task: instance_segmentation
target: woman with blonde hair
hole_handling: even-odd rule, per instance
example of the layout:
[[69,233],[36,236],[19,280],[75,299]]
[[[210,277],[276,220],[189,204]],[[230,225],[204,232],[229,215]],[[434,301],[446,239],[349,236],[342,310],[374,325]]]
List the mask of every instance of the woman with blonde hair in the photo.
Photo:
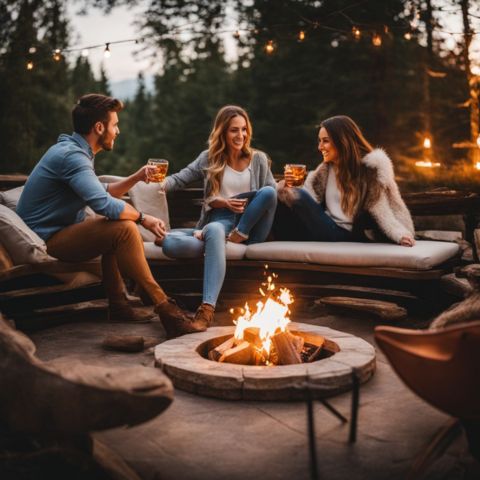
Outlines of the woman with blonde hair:
[[[274,230],[275,239],[326,241],[389,241],[410,247],[414,245],[414,228],[411,216],[401,196],[394,177],[392,162],[384,150],[378,148],[374,149],[364,137],[356,123],[348,116],[334,116],[321,123],[318,136],[318,148],[323,157],[323,161],[314,171],[309,173],[303,188],[291,188],[291,179],[288,175],[279,185],[278,197],[280,202],[275,219]],[[290,233],[295,232],[295,239]]]
[[197,159],[179,172],[166,178],[164,185],[166,192],[184,188],[195,181],[203,180],[204,198],[200,219],[197,224],[197,229],[182,229],[169,232],[162,244],[163,252],[168,256],[174,258],[196,258],[205,256],[203,292],[203,301],[196,313],[195,319],[204,322],[207,327],[212,323],[217,299],[224,280],[226,267],[226,240],[234,242],[251,244],[265,241],[270,231],[276,207],[276,184],[269,166],[269,161],[265,153],[251,148],[252,127],[248,115],[245,110],[237,106],[228,105],[219,110],[209,137],[209,148],[201,153]]

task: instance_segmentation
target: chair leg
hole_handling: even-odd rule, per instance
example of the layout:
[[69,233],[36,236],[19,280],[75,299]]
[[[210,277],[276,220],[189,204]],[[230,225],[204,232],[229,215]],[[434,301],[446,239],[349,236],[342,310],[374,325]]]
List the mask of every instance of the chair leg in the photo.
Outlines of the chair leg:
[[462,432],[461,422],[457,419],[451,419],[438,430],[432,439],[415,458],[413,463],[406,477],[406,480],[416,480],[420,479],[428,468],[436,459],[440,457]]

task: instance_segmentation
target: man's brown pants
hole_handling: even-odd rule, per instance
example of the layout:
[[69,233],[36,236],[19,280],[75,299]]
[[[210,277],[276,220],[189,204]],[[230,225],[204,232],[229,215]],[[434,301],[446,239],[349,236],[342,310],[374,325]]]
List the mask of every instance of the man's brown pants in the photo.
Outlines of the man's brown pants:
[[166,299],[166,294],[153,278],[144,253],[143,241],[136,225],[133,221],[125,220],[109,220],[99,217],[71,225],[54,234],[46,243],[48,254],[64,262],[80,262],[90,260],[101,255],[102,259],[103,283],[110,303],[121,303],[125,301],[123,276],[130,278],[149,295],[154,304],[160,303]]

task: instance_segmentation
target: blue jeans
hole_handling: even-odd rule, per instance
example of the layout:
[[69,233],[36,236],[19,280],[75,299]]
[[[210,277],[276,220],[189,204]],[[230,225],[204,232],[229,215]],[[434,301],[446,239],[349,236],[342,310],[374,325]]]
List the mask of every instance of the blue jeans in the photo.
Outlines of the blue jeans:
[[275,217],[274,233],[276,240],[319,241],[341,242],[344,241],[354,241],[354,236],[350,231],[338,226],[332,218],[326,213],[323,205],[316,202],[308,192],[302,189],[296,189],[298,194],[297,198],[289,208],[283,204],[279,204]]
[[274,188],[267,186],[257,191],[246,208],[243,214],[236,214],[227,209],[213,209],[208,218],[209,223],[202,230],[204,240],[199,240],[193,236],[194,229],[176,229],[169,232],[164,241],[162,246],[164,254],[172,258],[200,258],[204,255],[203,302],[215,306],[225,277],[226,265],[226,237],[236,227],[241,234],[248,237],[247,244],[263,242],[267,237],[272,225],[276,206],[276,192]]

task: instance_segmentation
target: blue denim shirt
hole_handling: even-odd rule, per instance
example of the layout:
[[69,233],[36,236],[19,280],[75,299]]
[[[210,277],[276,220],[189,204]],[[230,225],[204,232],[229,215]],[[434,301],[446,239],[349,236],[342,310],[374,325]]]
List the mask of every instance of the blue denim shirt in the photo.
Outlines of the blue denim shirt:
[[99,181],[94,170],[94,155],[87,141],[78,132],[70,136],[65,134],[60,135],[57,144],[53,145],[42,157],[29,176],[17,206],[16,212],[30,228],[46,241],[56,232],[72,224],[82,222],[85,217],[85,206],[89,206],[97,213],[112,219],[118,219],[125,206],[125,202],[111,196],[106,190],[106,186]]

